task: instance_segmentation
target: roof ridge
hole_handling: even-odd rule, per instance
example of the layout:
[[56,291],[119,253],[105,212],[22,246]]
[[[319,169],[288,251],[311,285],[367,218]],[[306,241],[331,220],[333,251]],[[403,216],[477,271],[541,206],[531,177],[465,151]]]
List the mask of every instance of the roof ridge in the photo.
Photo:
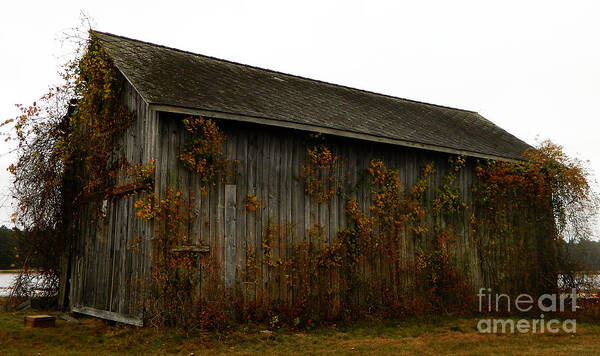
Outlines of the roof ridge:
[[236,65],[255,69],[277,74],[293,77],[308,81],[320,83],[349,90],[359,91],[361,92],[413,103],[431,106],[446,109],[472,113],[478,114],[478,111],[463,109],[442,105],[436,104],[410,99],[398,97],[392,95],[380,93],[363,89],[356,88],[340,84],[333,83],[320,80],[282,72],[275,70],[246,64],[197,53],[176,48],[158,44],[111,33],[91,29],[90,32],[94,33],[98,33],[114,37],[133,41],[153,46],[175,51],[196,56],[228,63]]

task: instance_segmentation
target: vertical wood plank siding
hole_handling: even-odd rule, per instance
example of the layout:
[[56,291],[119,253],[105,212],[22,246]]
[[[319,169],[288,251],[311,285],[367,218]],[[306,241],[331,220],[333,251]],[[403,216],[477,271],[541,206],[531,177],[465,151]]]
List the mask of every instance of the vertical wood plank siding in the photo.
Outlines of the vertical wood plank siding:
[[[307,232],[317,224],[322,225],[326,233],[325,240],[331,241],[346,223],[344,212],[345,199],[338,195],[329,203],[317,203],[304,192],[304,183],[300,175],[300,165],[306,161],[306,149],[312,145],[308,133],[298,131],[278,129],[243,123],[226,122],[214,119],[227,137],[225,147],[228,158],[237,161],[235,172],[226,183],[210,188],[207,196],[202,196],[197,206],[197,216],[203,223],[193,223],[191,230],[194,241],[205,241],[209,246],[210,254],[218,260],[225,285],[255,295],[262,291],[269,293],[272,298],[290,299],[293,292],[284,286],[282,276],[273,276],[271,270],[263,265],[262,240],[265,228],[269,223],[288,228],[291,233],[281,234],[273,243],[273,259],[289,256],[293,245],[310,238]],[[345,190],[358,199],[364,212],[368,212],[370,205],[370,188],[367,183],[359,184],[356,191],[350,190],[358,183],[372,159],[381,159],[390,168],[399,169],[402,182],[408,189],[417,182],[423,165],[432,162],[437,172],[431,179],[431,187],[439,185],[448,166],[448,155],[439,153],[346,139],[329,137],[326,142],[329,148],[347,163],[348,176],[344,185]],[[198,182],[179,162],[180,151],[169,149],[176,146],[170,140],[180,140],[187,135],[181,122],[184,116],[161,112],[159,123],[161,147],[165,147],[159,156],[157,176],[182,177],[179,182],[190,182],[191,186],[186,188],[200,196]],[[470,211],[465,211],[458,231],[460,238],[454,246],[460,265],[471,274],[477,287],[482,280],[477,254],[469,228]],[[401,279],[398,288],[409,288],[414,285],[412,266],[418,243],[423,247],[423,241],[417,241],[407,233],[400,252],[405,259],[407,272]],[[393,266],[386,266],[378,262],[360,267],[362,278],[391,279]],[[464,199],[471,199],[475,160],[468,160],[468,166],[462,170],[458,180]],[[247,281],[245,270],[249,255],[255,256],[259,270],[256,280]],[[254,194],[263,201],[257,212],[247,212],[245,205],[248,193]],[[168,188],[171,180],[157,179],[158,190],[162,195]],[[427,192],[429,209],[435,194],[435,187]],[[338,283],[333,275],[330,283],[335,287]],[[375,260],[379,261],[379,256],[370,256]]]
[[[153,234],[153,227],[151,223],[137,218],[134,206],[135,197],[117,197],[108,198],[104,217],[98,217],[94,206],[89,206],[80,212],[79,235],[74,243],[71,270],[70,307],[74,311],[138,325],[142,324],[142,296],[150,276],[151,242]],[[123,93],[123,99],[129,110],[135,114],[135,119],[120,140],[115,157],[124,157],[131,163],[148,162],[155,158],[160,148],[158,120],[157,113],[148,111],[148,106],[134,89],[127,83]],[[161,170],[157,170],[157,175],[162,179]]]
[[[291,233],[281,234],[273,243],[273,258],[288,257],[294,245],[310,238],[307,232],[318,223],[326,230],[325,241],[331,241],[346,224],[344,198],[336,195],[331,202],[319,204],[304,193],[304,183],[300,175],[300,165],[304,163],[310,142],[307,132],[215,120],[227,137],[225,148],[230,159],[236,161],[235,172],[226,183],[210,187],[207,195],[202,195],[198,178],[183,167],[178,158],[187,136],[182,123],[183,116],[149,111],[148,106],[130,85],[126,85],[124,99],[129,109],[136,113],[136,120],[121,140],[120,151],[131,163],[147,163],[155,159],[155,192],[162,197],[169,187],[191,193],[196,198],[195,221],[189,226],[193,242],[209,245],[209,254],[218,262],[224,284],[252,299],[265,292],[275,299],[292,300],[294,286],[285,285],[283,276],[271,275],[272,271],[263,264],[262,238],[265,227],[270,223],[286,227]],[[106,216],[95,223],[93,219],[93,206],[81,212],[80,237],[75,244],[72,268],[70,301],[73,310],[133,323],[141,323],[143,311],[140,303],[151,276],[150,268],[154,228],[152,224],[138,218],[133,205],[136,196],[125,198],[115,197],[108,201]],[[328,137],[327,146],[347,163],[348,176],[342,188],[351,196],[358,199],[361,209],[367,213],[371,204],[368,184],[359,184],[372,158],[380,159],[389,167],[399,170],[402,183],[407,187],[414,185],[424,164],[433,163],[437,173],[431,178],[431,187],[439,185],[448,166],[447,154],[341,138]],[[389,280],[398,290],[414,288],[415,283],[413,263],[417,249],[433,240],[432,232],[424,239],[417,240],[406,231],[399,251],[405,266],[390,266],[380,263],[379,256],[369,256],[371,262],[358,265],[359,278]],[[481,252],[477,248],[468,222],[472,212],[467,208],[457,225],[459,238],[454,247],[459,265],[469,274],[474,287],[491,285],[499,270],[480,263]],[[475,179],[474,160],[470,159],[457,180],[466,203],[472,199],[472,185]],[[244,204],[249,193],[261,198],[261,207],[255,212],[247,212]],[[255,257],[258,268],[256,276],[250,279],[245,271],[249,257]],[[339,287],[339,276],[331,276],[328,282],[333,290]],[[435,192],[431,188],[427,193],[429,209]],[[356,297],[364,300],[366,291],[360,290]],[[527,240],[526,231],[522,229],[523,244]],[[392,270],[405,271],[399,275]]]

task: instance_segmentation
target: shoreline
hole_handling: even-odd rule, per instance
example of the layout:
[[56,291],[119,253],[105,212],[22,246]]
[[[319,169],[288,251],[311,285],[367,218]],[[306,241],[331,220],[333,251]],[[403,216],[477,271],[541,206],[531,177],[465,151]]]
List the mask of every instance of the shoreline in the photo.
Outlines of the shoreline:
[[8,269],[4,270],[0,269],[0,274],[15,274],[23,272],[23,270],[21,269]]

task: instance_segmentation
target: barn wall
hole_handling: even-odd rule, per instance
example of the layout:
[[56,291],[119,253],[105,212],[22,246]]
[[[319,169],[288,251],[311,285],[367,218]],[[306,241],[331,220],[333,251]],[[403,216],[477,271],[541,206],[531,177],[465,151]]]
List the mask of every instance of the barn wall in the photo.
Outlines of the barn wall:
[[[160,126],[161,147],[158,152],[156,178],[157,189],[162,195],[169,187],[186,192],[191,191],[196,198],[196,221],[190,229],[195,243],[208,245],[211,256],[217,258],[225,285],[255,295],[266,288],[272,297],[286,299],[287,288],[275,289],[267,281],[273,279],[264,268],[256,280],[250,283],[244,279],[247,257],[256,251],[257,265],[262,266],[262,239],[264,229],[270,221],[276,224],[292,223],[293,234],[286,239],[274,242],[274,258],[289,256],[292,246],[309,238],[308,231],[317,224],[325,226],[326,240],[331,240],[345,224],[345,198],[336,196],[331,202],[318,204],[304,192],[304,183],[300,175],[300,165],[305,162],[307,148],[312,144],[306,132],[271,128],[236,122],[215,120],[227,136],[226,149],[228,158],[238,162],[234,174],[226,184],[219,183],[203,197],[196,175],[188,171],[178,160],[187,136],[182,123],[183,116],[161,113]],[[344,190],[350,192],[373,158],[382,159],[386,166],[399,169],[402,183],[409,188],[416,183],[424,163],[432,163],[437,171],[432,178],[432,187],[440,185],[448,164],[448,155],[439,153],[355,140],[329,137],[326,142],[329,148],[347,162],[349,176]],[[459,239],[454,247],[459,265],[469,273],[474,286],[484,285],[483,274],[468,223],[471,212],[465,211],[457,226]],[[408,271],[403,277],[403,287],[410,288],[414,283],[414,270],[409,269],[414,263],[415,249],[427,243],[408,234],[404,238],[402,253]],[[464,199],[468,202],[472,199],[473,167],[475,162],[471,160],[466,168],[461,171],[458,180]],[[364,184],[356,191],[350,194],[360,202],[362,211],[369,212],[371,188]],[[262,206],[256,213],[248,213],[244,205],[249,192],[262,200]],[[375,270],[362,270],[364,278],[392,278],[387,265]],[[427,193],[430,201],[434,198],[432,190]],[[429,233],[430,240],[434,237]]]
[[[90,205],[79,213],[79,239],[74,242],[71,270],[70,304],[73,311],[140,325],[142,320],[141,296],[147,283],[151,250],[152,225],[136,217],[134,206],[135,196],[113,196],[102,202],[103,206]],[[122,100],[135,115],[134,121],[119,141],[119,150],[114,157],[123,157],[132,163],[149,162],[155,156],[157,140],[158,114],[148,110],[148,106],[130,84],[126,83]],[[121,177],[116,184],[122,184],[125,178]],[[98,208],[102,213],[98,219]]]
[[[262,242],[264,229],[270,222],[281,225],[290,223],[294,233],[273,243],[274,258],[290,256],[293,245],[309,239],[308,231],[318,223],[326,228],[325,240],[332,240],[345,224],[345,198],[336,196],[331,202],[319,204],[305,194],[300,169],[306,158],[306,149],[313,143],[306,132],[214,119],[227,136],[225,147],[228,158],[237,162],[234,173],[227,181],[210,188],[207,195],[202,195],[199,178],[180,163],[179,156],[186,142],[186,134],[182,122],[184,116],[150,111],[148,106],[130,85],[126,85],[123,99],[130,110],[136,113],[136,119],[122,139],[118,156],[123,155],[130,163],[146,163],[155,160],[155,192],[162,197],[169,187],[195,196],[195,222],[188,228],[194,244],[208,246],[210,256],[217,261],[224,286],[243,292],[250,298],[266,291],[273,299],[289,299],[294,290],[283,286],[282,276],[275,276],[263,265]],[[72,310],[109,319],[140,325],[143,319],[142,301],[150,283],[152,251],[155,233],[153,224],[137,217],[133,204],[139,197],[134,194],[128,197],[114,196],[107,199],[104,217],[94,222],[96,206],[80,212],[80,236],[75,243],[71,267],[70,303]],[[439,186],[449,163],[447,154],[342,138],[328,137],[326,142],[329,148],[347,163],[348,177],[343,190],[358,200],[363,211],[368,212],[371,204],[369,187],[365,184],[352,191],[372,159],[381,159],[387,167],[399,169],[401,181],[407,188],[415,185],[423,164],[432,163],[437,171],[432,178],[431,187]],[[486,287],[495,283],[500,273],[509,273],[507,267],[494,262],[502,256],[492,256],[481,262],[486,253],[478,248],[468,223],[473,210],[467,209],[456,223],[458,240],[453,246],[460,269],[467,272],[474,288]],[[398,288],[411,289],[415,282],[414,260],[417,248],[426,246],[434,238],[431,232],[423,239],[407,234],[403,238],[401,254],[407,271],[399,279]],[[467,160],[467,166],[460,171],[458,183],[466,203],[471,202],[475,160]],[[535,241],[535,235],[527,232],[533,228],[525,223],[531,216],[515,217],[514,225],[524,225],[517,239],[519,246],[512,246],[509,238],[505,243],[506,249],[526,248]],[[389,280],[393,273],[390,266],[375,263],[358,267],[361,278]],[[254,251],[260,269],[255,280],[249,281],[246,276],[247,261]],[[248,193],[262,199],[262,207],[255,213],[248,213],[244,205]],[[432,189],[426,194],[429,202],[435,197]]]

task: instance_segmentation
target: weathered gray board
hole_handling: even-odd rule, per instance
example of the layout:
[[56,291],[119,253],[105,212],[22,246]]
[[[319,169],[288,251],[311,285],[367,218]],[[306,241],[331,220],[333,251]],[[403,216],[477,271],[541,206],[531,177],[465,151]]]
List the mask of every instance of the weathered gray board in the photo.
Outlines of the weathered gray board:
[[[210,253],[219,261],[225,285],[249,292],[266,287],[269,272],[264,270],[258,281],[250,283],[244,279],[247,256],[256,251],[257,263],[261,265],[261,247],[264,228],[270,222],[280,225],[291,223],[294,232],[288,239],[274,242],[274,258],[286,257],[292,245],[308,238],[307,232],[318,223],[326,228],[326,240],[331,240],[345,224],[345,198],[337,195],[331,202],[319,204],[305,194],[300,169],[306,158],[306,149],[314,144],[308,133],[294,130],[271,128],[254,124],[215,120],[227,136],[226,148],[227,156],[236,163],[234,173],[225,184],[218,184],[203,197],[194,175],[177,162],[188,133],[183,128],[181,115],[160,113],[161,147],[157,157],[161,170],[157,174],[158,191],[162,193],[169,187],[191,191],[198,200],[197,220],[191,230],[196,242],[209,245]],[[435,187],[441,185],[443,177],[449,166],[447,154],[349,139],[328,137],[327,143],[334,153],[342,158],[348,169],[348,178],[344,190],[360,200],[362,211],[370,211],[370,187],[366,184],[351,192],[364,173],[372,159],[382,159],[386,166],[399,170],[402,182],[408,189],[416,183],[424,164],[432,163],[436,171],[431,178],[431,188],[426,195],[430,205],[435,195]],[[454,246],[459,264],[468,271],[474,286],[491,285],[492,271],[487,265],[494,262],[480,263],[478,251],[468,223],[473,210],[467,209],[457,222],[459,239]],[[472,185],[475,178],[475,159],[469,159],[467,166],[460,173],[457,182],[464,198],[469,203],[472,198]],[[408,235],[402,246],[407,266],[413,265],[416,247],[414,239]],[[249,192],[262,200],[262,206],[257,213],[248,213],[244,205]],[[387,268],[380,271],[364,271],[366,278],[389,278]],[[515,238],[523,243],[533,240],[533,233],[528,238],[524,230],[521,236],[507,238],[506,244]],[[287,290],[272,290],[276,297],[286,297]],[[405,286],[412,285],[414,276],[404,275]],[[428,238],[433,239],[431,231]],[[508,269],[502,273],[510,274]]]
[[[151,250],[152,224],[137,218],[134,206],[135,197],[114,196],[109,198],[99,206],[90,206],[84,211],[79,212],[79,238],[74,242],[71,263],[69,302],[72,311],[136,325],[141,325],[143,319],[141,303],[144,285],[149,281],[149,266]],[[125,156],[129,162],[148,162],[155,156],[158,133],[158,114],[147,110],[148,106],[131,86],[126,83],[123,98],[129,109],[136,114],[135,120],[120,141],[120,151],[114,157]]]
[[[270,221],[276,224],[291,224],[293,232],[288,239],[274,242],[273,250],[275,259],[289,254],[292,245],[308,238],[307,232],[318,223],[326,228],[326,240],[331,240],[345,224],[344,197],[336,197],[329,203],[317,203],[305,194],[299,166],[305,162],[306,149],[314,143],[306,132],[215,119],[227,136],[225,147],[227,156],[236,162],[234,173],[225,184],[219,183],[210,188],[207,195],[202,195],[198,177],[188,171],[178,160],[189,134],[184,129],[181,115],[151,111],[132,87],[126,86],[125,97],[128,107],[137,113],[137,119],[123,139],[122,152],[131,163],[155,161],[155,191],[162,197],[169,187],[193,193],[196,198],[196,219],[190,228],[193,244],[206,246],[221,268],[224,285],[245,291],[248,298],[267,287],[274,298],[287,299],[294,291],[286,287],[274,288],[268,270],[264,268],[254,281],[244,280],[247,259],[254,250],[261,251],[263,231]],[[71,310],[139,325],[143,319],[142,298],[150,277],[151,246],[154,232],[152,224],[137,218],[133,204],[136,196],[126,198],[113,196],[107,203],[106,216],[98,222],[91,221],[92,211],[81,212],[81,233],[73,254],[70,298]],[[344,189],[360,202],[363,211],[369,211],[370,201],[369,187],[363,183],[356,191],[351,190],[361,178],[371,159],[381,159],[389,167],[399,169],[402,183],[409,187],[416,183],[423,164],[433,163],[437,173],[431,178],[433,187],[439,185],[448,166],[448,154],[344,138],[329,137],[326,144],[344,160],[348,168],[348,180]],[[468,270],[474,287],[489,286],[498,271],[509,273],[503,266],[493,266],[493,258],[481,264],[480,255],[468,224],[472,211],[465,211],[460,220],[459,239],[454,246],[459,264]],[[472,158],[460,173],[458,180],[461,191],[466,202],[471,201],[475,162]],[[415,240],[406,235],[401,252],[407,265],[412,265],[416,251]],[[262,200],[262,207],[255,213],[247,213],[244,204],[250,192]],[[361,269],[362,278],[390,278],[389,269],[384,267],[377,270]],[[414,284],[414,274],[407,273],[401,279],[403,289]],[[524,231],[517,240],[522,244],[533,241],[533,235]],[[262,253],[256,253],[258,267],[262,262]],[[432,199],[434,192],[430,191],[427,198]]]

